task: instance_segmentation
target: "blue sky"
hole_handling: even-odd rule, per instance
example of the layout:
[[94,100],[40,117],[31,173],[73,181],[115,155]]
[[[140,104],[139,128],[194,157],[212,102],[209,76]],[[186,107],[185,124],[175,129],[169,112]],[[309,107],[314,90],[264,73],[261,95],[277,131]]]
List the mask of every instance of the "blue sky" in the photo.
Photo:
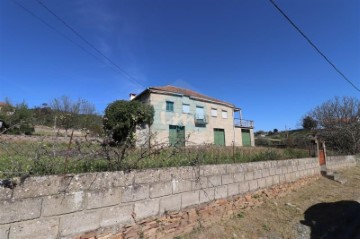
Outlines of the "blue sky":
[[[24,100],[32,107],[37,106],[54,98],[66,95],[74,99],[83,98],[95,105],[99,113],[103,112],[107,104],[118,99],[127,99],[130,92],[138,93],[150,86],[173,85],[188,88],[232,103],[243,109],[243,117],[255,121],[256,130],[296,128],[300,118],[312,108],[335,96],[353,96],[359,98],[360,93],[343,80],[335,70],[325,62],[267,0],[160,0],[76,0],[72,1],[42,0],[45,4],[114,62],[133,77],[137,82],[126,77],[108,63],[103,63],[97,59],[106,60],[88,46],[50,14],[36,0],[16,0],[63,34],[96,56],[95,58],[64,38],[9,0],[0,0],[0,100],[8,97],[15,103]],[[277,3],[312,40],[341,70],[351,80],[360,88],[360,0],[311,0],[300,1],[278,0]]]

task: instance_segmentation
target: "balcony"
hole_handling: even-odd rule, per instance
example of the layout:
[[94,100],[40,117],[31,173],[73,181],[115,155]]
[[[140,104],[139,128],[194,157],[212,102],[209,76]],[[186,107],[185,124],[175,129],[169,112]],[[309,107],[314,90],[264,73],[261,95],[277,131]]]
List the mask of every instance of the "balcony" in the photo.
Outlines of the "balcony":
[[234,121],[234,125],[235,127],[248,128],[254,128],[254,121],[250,120],[240,119],[236,119],[235,117]]
[[209,119],[208,115],[204,114],[195,114],[194,117],[195,126],[205,126],[207,123],[208,125]]

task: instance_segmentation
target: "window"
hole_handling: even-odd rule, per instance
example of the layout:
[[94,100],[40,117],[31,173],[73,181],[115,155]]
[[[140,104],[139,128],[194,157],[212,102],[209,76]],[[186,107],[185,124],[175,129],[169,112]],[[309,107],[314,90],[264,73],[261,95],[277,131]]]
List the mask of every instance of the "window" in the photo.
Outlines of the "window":
[[174,112],[174,102],[168,101],[166,101],[166,111],[170,112]]
[[217,109],[213,108],[211,110],[211,116],[213,117],[217,117]]
[[222,118],[227,119],[228,118],[228,114],[227,111],[223,110],[222,113]]
[[183,104],[182,111],[184,113],[188,114],[190,112],[190,108],[189,104]]
[[195,118],[198,119],[204,119],[204,108],[200,106],[197,106],[196,109],[196,113]]

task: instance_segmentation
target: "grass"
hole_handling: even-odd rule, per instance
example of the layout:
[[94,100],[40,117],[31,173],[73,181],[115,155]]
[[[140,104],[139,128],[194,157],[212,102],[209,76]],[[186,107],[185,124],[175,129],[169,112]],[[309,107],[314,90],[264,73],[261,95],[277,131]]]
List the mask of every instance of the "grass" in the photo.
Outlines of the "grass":
[[211,145],[207,145],[195,147],[175,148],[134,149],[129,149],[123,158],[121,156],[121,148],[113,147],[103,147],[98,143],[92,143],[86,142],[69,144],[62,142],[42,142],[26,141],[6,142],[0,141],[0,178],[19,176],[26,174],[35,175],[47,175],[56,174],[110,171],[183,166],[192,166],[208,164],[217,164],[240,163],[298,158],[308,157],[308,151],[299,149],[282,149],[258,147],[219,147]]

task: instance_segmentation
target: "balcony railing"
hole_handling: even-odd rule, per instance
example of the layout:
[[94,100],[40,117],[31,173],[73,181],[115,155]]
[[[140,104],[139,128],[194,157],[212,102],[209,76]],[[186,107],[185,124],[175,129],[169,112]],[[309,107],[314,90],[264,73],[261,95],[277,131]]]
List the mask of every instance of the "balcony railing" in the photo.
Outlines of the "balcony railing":
[[234,119],[234,123],[235,127],[250,128],[254,128],[254,121],[250,120],[240,119]]
[[209,120],[209,119],[208,115],[204,114],[196,114],[195,113],[194,118],[195,125],[204,125],[208,124]]

